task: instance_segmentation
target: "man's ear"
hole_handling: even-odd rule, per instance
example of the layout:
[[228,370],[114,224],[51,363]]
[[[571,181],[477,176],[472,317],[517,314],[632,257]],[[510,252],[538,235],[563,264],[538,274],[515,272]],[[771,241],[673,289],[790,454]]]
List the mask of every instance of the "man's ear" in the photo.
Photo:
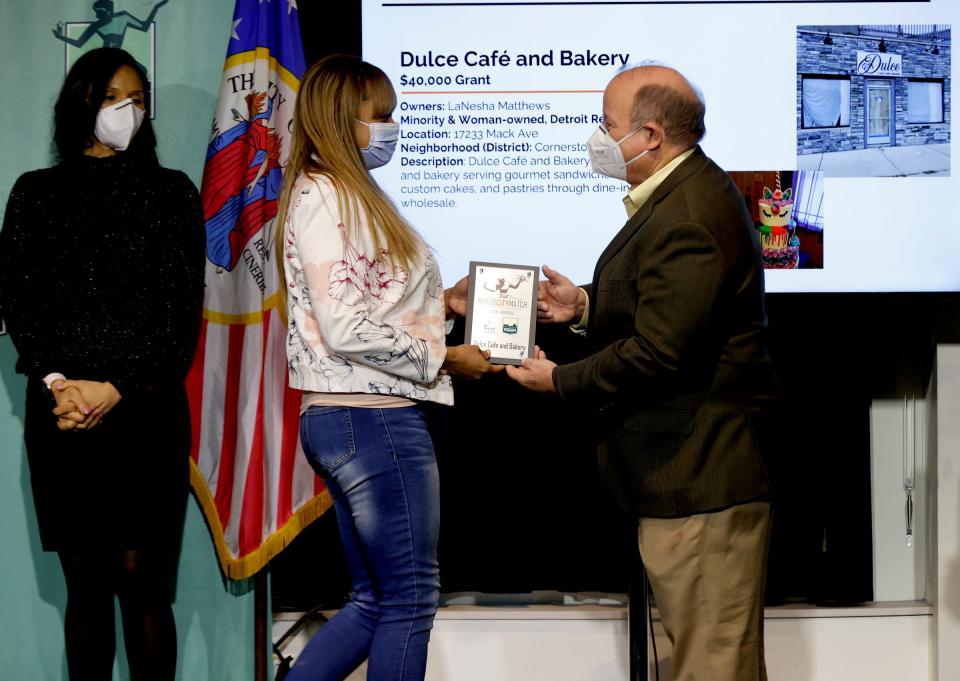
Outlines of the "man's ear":
[[648,148],[652,150],[660,148],[663,144],[665,140],[665,136],[663,127],[658,121],[649,121],[641,128],[646,132],[648,145]]

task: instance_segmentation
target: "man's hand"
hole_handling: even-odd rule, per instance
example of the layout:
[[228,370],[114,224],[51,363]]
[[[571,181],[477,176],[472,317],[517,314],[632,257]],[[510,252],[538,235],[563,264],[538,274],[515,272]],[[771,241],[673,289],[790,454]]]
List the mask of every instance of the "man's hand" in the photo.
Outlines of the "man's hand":
[[525,388],[537,392],[553,393],[557,392],[553,380],[552,373],[557,364],[547,359],[545,354],[537,345],[533,358],[524,359],[521,367],[507,366],[506,370],[509,377]]
[[501,365],[494,365],[489,362],[490,350],[481,350],[477,345],[459,345],[448,347],[446,356],[442,368],[449,374],[469,379],[477,379],[488,373],[499,373],[505,368]]
[[540,282],[538,289],[538,299],[537,306],[538,320],[547,323],[573,323],[581,320],[586,304],[586,294],[569,279],[546,265],[542,265],[542,270],[546,280]]
[[[58,405],[53,411],[58,417],[58,427],[62,430],[88,430],[97,426],[108,412],[114,408],[121,398],[120,394],[110,382],[102,382],[82,380],[56,380],[52,387]],[[70,406],[71,401],[76,408],[71,410]],[[59,396],[64,396],[62,404]]]
[[467,308],[469,287],[469,281],[468,277],[463,277],[452,287],[444,290],[444,297],[447,319],[454,315],[466,316],[467,312]]

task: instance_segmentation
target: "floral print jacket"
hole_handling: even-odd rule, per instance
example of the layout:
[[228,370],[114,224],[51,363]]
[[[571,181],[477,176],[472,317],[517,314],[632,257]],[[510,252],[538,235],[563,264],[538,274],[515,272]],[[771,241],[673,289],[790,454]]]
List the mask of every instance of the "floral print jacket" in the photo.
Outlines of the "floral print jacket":
[[355,230],[346,228],[333,185],[326,176],[302,173],[296,180],[284,228],[284,258],[289,320],[287,350],[290,387],[314,392],[387,394],[411,399],[453,404],[453,393],[449,376],[438,373],[445,356],[445,314],[442,284],[437,263],[429,252],[408,271],[392,268],[385,260],[386,252],[376,252],[364,214],[360,214]]

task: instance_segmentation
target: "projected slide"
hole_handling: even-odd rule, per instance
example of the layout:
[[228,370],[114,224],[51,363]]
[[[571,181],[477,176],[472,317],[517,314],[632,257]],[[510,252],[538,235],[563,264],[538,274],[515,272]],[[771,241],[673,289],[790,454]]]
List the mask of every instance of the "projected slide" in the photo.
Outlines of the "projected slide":
[[650,61],[678,68],[704,95],[707,113],[703,150],[734,178],[754,219],[764,254],[768,291],[960,291],[960,214],[947,197],[960,195],[960,186],[951,166],[952,26],[960,16],[960,4],[944,0],[917,2],[772,3],[710,2],[603,4],[551,2],[365,2],[363,6],[363,57],[387,71],[398,93],[399,145],[393,161],[373,174],[435,250],[446,282],[464,275],[470,260],[550,265],[579,282],[590,281],[597,257],[627,219],[621,199],[630,187],[592,172],[585,143],[601,121],[603,89],[620,68]]

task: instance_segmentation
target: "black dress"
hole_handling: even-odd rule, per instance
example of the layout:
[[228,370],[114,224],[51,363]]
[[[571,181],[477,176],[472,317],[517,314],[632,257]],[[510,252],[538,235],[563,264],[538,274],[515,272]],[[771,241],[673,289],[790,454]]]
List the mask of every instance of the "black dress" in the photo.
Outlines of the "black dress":
[[[188,489],[190,420],[183,382],[194,351],[200,320],[204,264],[204,226],[199,196],[185,174],[122,153],[109,158],[82,157],[21,176],[11,192],[0,234],[0,306],[18,354],[17,371],[28,376],[24,433],[42,545],[47,550],[96,547],[139,548],[179,540]],[[122,396],[116,407],[91,431],[59,431],[51,411],[55,404],[42,389],[41,378],[56,371],[70,378],[112,382]]]

